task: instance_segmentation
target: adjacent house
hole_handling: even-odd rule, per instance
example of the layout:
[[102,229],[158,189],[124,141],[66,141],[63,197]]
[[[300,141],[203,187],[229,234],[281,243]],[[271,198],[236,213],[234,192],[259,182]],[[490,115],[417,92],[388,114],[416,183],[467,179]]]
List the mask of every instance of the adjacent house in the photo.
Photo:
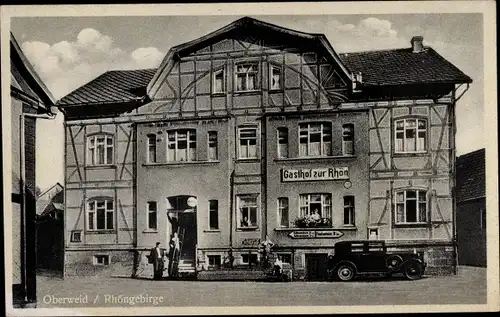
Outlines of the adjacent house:
[[37,240],[37,268],[50,271],[53,274],[62,274],[64,262],[64,230],[63,225],[64,217],[64,188],[59,182],[52,186],[40,194],[37,199],[37,230],[36,234]]
[[100,274],[138,275],[151,247],[159,240],[166,247],[173,233],[178,233],[182,241],[179,269],[186,271],[217,270],[232,251],[235,266],[245,266],[260,261],[259,244],[268,239],[274,243],[273,251],[292,267],[294,278],[311,280],[324,279],[326,257],[335,242],[350,239],[386,239],[391,249],[424,250],[430,274],[451,274],[456,266],[454,214],[455,105],[472,80],[431,48],[424,45],[422,36],[413,37],[407,48],[338,54],[324,35],[301,32],[245,17],[200,38],[171,48],[158,69],[109,71],[62,98],[58,104],[65,114],[66,151],[65,172],[65,275]]
[[19,306],[32,305],[36,304],[36,237],[35,233],[36,211],[36,199],[35,195],[36,189],[35,171],[36,163],[36,120],[54,118],[50,108],[55,105],[55,100],[47,88],[37,75],[32,66],[26,58],[13,35],[11,33],[10,44],[11,84],[11,108],[12,196],[11,200],[12,212],[12,269],[14,304]]
[[457,157],[456,178],[457,185],[456,189],[457,211],[456,217],[457,221],[458,257],[458,263],[462,265],[481,266],[486,267],[486,200],[485,149],[480,149]]

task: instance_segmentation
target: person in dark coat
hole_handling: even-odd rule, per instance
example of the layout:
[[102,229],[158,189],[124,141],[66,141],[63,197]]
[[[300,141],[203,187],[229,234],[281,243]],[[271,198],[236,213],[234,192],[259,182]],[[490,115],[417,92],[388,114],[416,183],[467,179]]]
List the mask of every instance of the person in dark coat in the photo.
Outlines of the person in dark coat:
[[163,274],[164,264],[164,250],[160,248],[160,242],[156,242],[156,247],[151,249],[150,254],[150,261],[153,265],[154,273],[153,279],[156,280],[160,280]]

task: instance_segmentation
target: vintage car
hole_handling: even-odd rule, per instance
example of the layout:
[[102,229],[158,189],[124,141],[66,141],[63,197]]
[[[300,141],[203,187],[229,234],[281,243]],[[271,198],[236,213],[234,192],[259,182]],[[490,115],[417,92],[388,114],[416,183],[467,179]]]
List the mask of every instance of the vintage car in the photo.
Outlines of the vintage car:
[[329,256],[327,266],[331,279],[335,279],[343,281],[350,281],[357,275],[381,275],[390,276],[396,273],[401,273],[410,280],[420,279],[424,272],[426,265],[423,258],[423,253],[414,252],[388,252],[385,241],[380,241],[368,240],[366,241],[347,241],[337,242],[334,246],[334,254]]

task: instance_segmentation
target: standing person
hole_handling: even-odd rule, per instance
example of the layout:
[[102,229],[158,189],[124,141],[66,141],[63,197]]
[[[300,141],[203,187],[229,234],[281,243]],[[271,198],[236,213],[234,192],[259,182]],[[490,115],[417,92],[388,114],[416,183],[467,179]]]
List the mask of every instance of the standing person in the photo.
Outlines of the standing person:
[[264,260],[265,266],[268,267],[269,261],[269,255],[271,252],[271,248],[274,247],[274,243],[269,239],[268,235],[266,235],[266,240],[263,242],[262,243],[263,251],[262,249]]
[[283,263],[280,257],[281,256],[277,256],[277,257],[274,264],[274,273],[276,277],[280,278],[283,270]]
[[150,261],[152,261],[154,272],[153,280],[160,280],[163,274],[164,263],[163,259],[164,255],[164,251],[160,247],[160,242],[156,242],[156,247],[151,249],[150,254]]
[[177,270],[179,258],[180,246],[180,241],[177,232],[174,232],[170,241],[169,246],[170,247],[169,254],[169,276],[174,277],[178,276],[177,275]]

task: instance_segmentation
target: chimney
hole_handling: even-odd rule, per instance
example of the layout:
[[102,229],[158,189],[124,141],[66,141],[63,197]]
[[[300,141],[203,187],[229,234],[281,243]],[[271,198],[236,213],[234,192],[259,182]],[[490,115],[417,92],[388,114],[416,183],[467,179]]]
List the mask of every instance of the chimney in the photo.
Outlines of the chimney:
[[423,37],[421,36],[414,36],[411,40],[411,44],[413,53],[418,53],[423,51]]

